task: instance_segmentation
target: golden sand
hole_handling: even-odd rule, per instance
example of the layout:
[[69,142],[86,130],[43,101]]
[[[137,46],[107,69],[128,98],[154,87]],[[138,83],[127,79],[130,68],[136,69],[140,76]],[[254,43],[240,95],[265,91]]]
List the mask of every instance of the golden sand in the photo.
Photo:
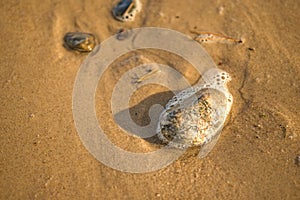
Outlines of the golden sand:
[[[1,38],[0,75],[1,100],[0,129],[0,199],[7,199],[300,199],[300,168],[296,163],[296,159],[300,154],[300,57],[299,53],[300,29],[299,15],[300,5],[298,0],[278,1],[244,0],[214,0],[210,1],[192,0],[187,1],[175,0],[156,1],[142,0],[143,7],[134,22],[126,23],[119,22],[112,17],[111,10],[117,1],[113,0],[80,0],[48,1],[32,0],[30,1],[4,1],[0,3]],[[144,174],[131,174],[114,170],[97,161],[86,149],[78,136],[72,116],[72,92],[77,72],[86,55],[67,51],[62,44],[64,33],[78,31],[94,33],[101,42],[123,28],[127,29],[146,26],[170,28],[194,37],[190,30],[215,33],[243,40],[242,44],[210,43],[202,45],[220,68],[228,72],[232,77],[229,88],[235,99],[229,119],[217,144],[207,157],[202,159],[192,156],[184,156],[169,166],[158,171]],[[149,86],[136,92],[136,96],[132,101],[132,112],[140,113],[132,118],[142,125],[148,121],[146,105],[155,101],[165,102],[173,96],[162,88]],[[109,114],[109,110],[100,108],[108,107],[112,89],[117,80],[126,70],[113,66],[108,71],[96,95],[98,119],[103,122]],[[113,124],[111,119],[104,126],[113,133],[109,134],[110,139],[120,147],[138,151],[142,151],[153,148],[146,142],[126,135]],[[191,82],[198,80],[190,71],[178,62],[173,66],[188,77]],[[142,106],[137,103],[146,98]],[[154,96],[160,92],[164,95]]]

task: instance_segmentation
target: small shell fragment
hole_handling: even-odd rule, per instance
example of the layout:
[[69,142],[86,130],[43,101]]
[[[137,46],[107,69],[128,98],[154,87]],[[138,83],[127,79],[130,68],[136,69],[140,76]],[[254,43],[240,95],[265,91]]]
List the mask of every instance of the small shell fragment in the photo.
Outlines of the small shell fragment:
[[198,36],[194,37],[194,40],[199,42],[200,43],[229,43],[227,44],[233,43],[237,44],[238,43],[242,43],[244,42],[240,39],[238,39],[226,36],[221,34],[206,32],[189,31],[192,33],[197,35]]
[[221,130],[230,111],[233,100],[232,96],[228,90],[226,85],[231,79],[228,73],[218,69],[213,69],[204,74],[204,78],[205,82],[184,90],[173,97],[166,106],[165,110],[161,113],[157,130],[158,138],[164,143],[176,148],[183,149],[195,146],[201,146],[199,157],[205,157],[210,152],[217,140],[221,132]]
[[134,82],[132,82],[136,84],[140,83],[154,75],[156,73],[160,72],[160,70],[158,69],[150,69],[146,71],[148,72],[140,77],[135,78]]
[[122,0],[114,7],[112,12],[114,17],[118,20],[123,21],[121,22],[133,21],[137,13],[141,11],[142,5],[140,1],[138,0]]
[[81,52],[89,52],[93,50],[96,45],[96,39],[94,35],[89,33],[77,32],[68,32],[64,37],[64,46],[69,49],[74,50]]

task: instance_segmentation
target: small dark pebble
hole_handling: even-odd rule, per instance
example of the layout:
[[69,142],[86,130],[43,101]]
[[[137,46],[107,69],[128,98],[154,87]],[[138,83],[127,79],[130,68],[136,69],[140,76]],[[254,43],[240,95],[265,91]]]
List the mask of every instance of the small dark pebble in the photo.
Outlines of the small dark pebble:
[[282,125],[279,125],[282,131],[284,137],[285,139],[286,135],[287,130],[286,126]]
[[131,32],[130,31],[123,28],[121,28],[118,32],[116,36],[117,39],[120,40],[124,40],[129,37]]
[[295,162],[297,166],[300,166],[300,155],[299,155],[295,158]]

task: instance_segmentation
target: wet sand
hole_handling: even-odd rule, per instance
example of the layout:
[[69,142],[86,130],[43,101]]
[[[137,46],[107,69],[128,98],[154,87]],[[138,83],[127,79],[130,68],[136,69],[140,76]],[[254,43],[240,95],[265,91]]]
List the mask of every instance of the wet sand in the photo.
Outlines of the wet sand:
[[[225,0],[203,1],[143,1],[143,10],[132,23],[122,23],[111,17],[111,10],[116,1],[84,1],[80,0],[50,1],[42,2],[34,0],[26,2],[10,1],[1,3],[1,41],[2,53],[0,57],[1,69],[0,77],[1,99],[0,130],[1,134],[0,185],[0,199],[249,199],[300,199],[300,168],[295,161],[300,152],[300,57],[299,53],[300,29],[299,14],[300,4],[298,0],[278,1],[230,1]],[[86,149],[82,143],[75,128],[72,111],[72,94],[76,75],[87,54],[79,54],[68,51],[62,46],[62,38],[66,32],[79,31],[94,33],[101,42],[114,34],[121,28],[149,27],[147,26],[173,29],[193,37],[192,31],[207,31],[243,39],[243,44],[229,44],[215,43],[202,45],[219,67],[232,75],[229,88],[234,98],[234,104],[227,123],[217,144],[208,156],[201,160],[194,156],[184,156],[165,168],[151,173],[139,174],[124,173],[110,168],[97,161]],[[103,122],[109,137],[116,145],[131,151],[149,151],[156,147],[146,141],[126,135],[113,122],[109,109],[109,104],[113,86],[128,68],[114,63],[98,86],[96,97],[96,107],[98,120]],[[148,123],[147,110],[151,103],[166,102],[172,95],[167,89],[157,86],[148,86],[136,92],[131,102],[133,119],[139,124],[144,125]],[[192,84],[198,79],[184,61],[177,61],[173,64]],[[171,55],[158,58],[154,55],[152,59],[171,60]]]

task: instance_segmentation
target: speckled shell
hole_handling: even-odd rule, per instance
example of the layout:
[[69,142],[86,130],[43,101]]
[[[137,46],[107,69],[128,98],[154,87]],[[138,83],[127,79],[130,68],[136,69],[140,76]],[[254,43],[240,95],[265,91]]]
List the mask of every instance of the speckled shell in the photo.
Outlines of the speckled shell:
[[203,78],[205,82],[182,91],[173,97],[166,106],[165,110],[161,113],[157,130],[158,138],[163,142],[173,147],[182,149],[195,146],[201,146],[201,150],[200,153],[204,156],[211,150],[216,142],[227,117],[230,111],[233,100],[232,96],[229,92],[226,85],[231,79],[228,73],[218,69],[213,69],[204,74]]
[[141,11],[142,6],[141,2],[138,0],[122,0],[113,8],[112,13],[115,18],[123,22],[132,21],[133,21],[137,13]]

